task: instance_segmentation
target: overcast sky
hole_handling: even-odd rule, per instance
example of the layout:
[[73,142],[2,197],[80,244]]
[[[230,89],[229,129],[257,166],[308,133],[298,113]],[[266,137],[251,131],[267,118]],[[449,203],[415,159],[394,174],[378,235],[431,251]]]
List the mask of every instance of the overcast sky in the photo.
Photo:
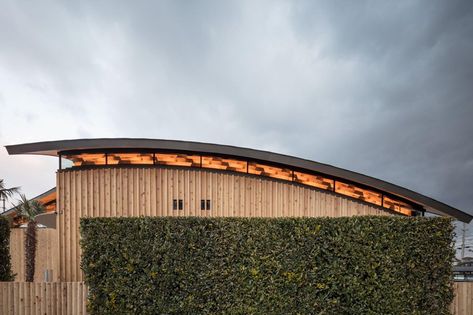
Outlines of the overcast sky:
[[[40,2],[0,0],[0,145],[51,140],[92,137],[137,137],[192,140],[264,149],[311,159],[367,174],[420,192],[473,214],[473,5],[471,1],[189,1],[44,1]],[[49,157],[9,156],[0,148],[0,176],[10,186],[21,186],[28,196],[32,197],[54,186],[57,160]]]

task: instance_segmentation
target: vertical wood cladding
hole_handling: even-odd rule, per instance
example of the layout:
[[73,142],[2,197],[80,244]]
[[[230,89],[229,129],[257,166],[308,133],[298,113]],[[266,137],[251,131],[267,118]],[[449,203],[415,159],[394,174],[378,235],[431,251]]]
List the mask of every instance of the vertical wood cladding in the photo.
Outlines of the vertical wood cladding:
[[0,282],[0,314],[4,315],[8,314],[21,315],[58,314],[71,314],[78,315],[87,314],[87,305],[88,287],[82,282]]
[[[58,281],[58,245],[57,241],[58,237],[56,229],[41,228],[37,230],[37,247],[35,257],[35,269],[34,282],[40,282],[45,281],[44,273],[47,269],[49,272],[49,281]],[[15,228],[11,230],[10,239],[10,250],[12,271],[15,275],[15,281],[20,282],[25,281],[25,250],[24,246],[25,238],[25,228]]]
[[[242,174],[189,168],[138,167],[120,168],[102,168],[60,171],[57,175],[58,203],[58,228],[60,248],[60,281],[82,281],[82,273],[80,269],[79,217],[146,216],[258,217],[306,217],[327,216],[332,217],[362,215],[388,215],[380,208],[328,192],[288,182]],[[211,211],[201,210],[201,199],[211,201],[212,207]],[[173,210],[173,199],[183,200],[183,210]]]

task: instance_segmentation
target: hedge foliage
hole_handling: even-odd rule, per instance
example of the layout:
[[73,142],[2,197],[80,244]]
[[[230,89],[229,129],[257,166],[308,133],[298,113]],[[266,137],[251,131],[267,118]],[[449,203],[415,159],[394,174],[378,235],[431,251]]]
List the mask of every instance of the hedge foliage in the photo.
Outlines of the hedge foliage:
[[89,289],[89,311],[94,314],[121,314],[125,313],[146,314],[447,314],[453,297],[451,282],[451,264],[454,254],[452,244],[453,228],[450,219],[441,218],[367,217],[344,218],[289,218],[279,219],[142,217],[138,218],[81,218],[82,248],[82,266]]
[[11,269],[10,244],[10,220],[4,216],[0,216],[0,281],[13,281],[14,278]]

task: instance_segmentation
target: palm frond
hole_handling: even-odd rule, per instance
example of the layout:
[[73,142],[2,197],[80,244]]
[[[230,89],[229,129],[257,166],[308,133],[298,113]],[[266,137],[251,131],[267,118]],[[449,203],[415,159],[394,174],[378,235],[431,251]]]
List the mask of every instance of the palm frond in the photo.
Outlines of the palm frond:
[[35,217],[39,214],[45,212],[45,208],[39,201],[35,200],[28,200],[26,196],[24,194],[20,194],[20,199],[18,204],[16,207],[15,212],[16,210],[17,215],[23,218],[29,222],[35,221]]
[[0,199],[8,199],[12,197],[12,196],[20,191],[20,187],[17,187],[5,188],[5,184],[3,179],[0,179]]

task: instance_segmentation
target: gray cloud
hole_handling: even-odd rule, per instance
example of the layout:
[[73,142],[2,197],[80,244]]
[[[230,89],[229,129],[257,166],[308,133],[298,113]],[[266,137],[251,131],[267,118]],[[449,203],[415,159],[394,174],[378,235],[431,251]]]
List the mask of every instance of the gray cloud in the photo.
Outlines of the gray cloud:
[[[29,3],[18,1],[2,1],[0,15],[0,138],[2,144],[64,138],[117,136],[186,139],[240,145],[291,154],[347,168],[390,181],[423,193],[472,213],[473,161],[473,88],[473,5],[468,1],[402,1],[390,2],[368,1],[357,2],[333,1],[212,1],[190,2],[171,1],[143,2],[110,1]],[[22,164],[33,162],[10,157],[3,151],[0,155],[0,171],[9,183],[25,185],[33,195],[48,187],[29,185],[30,179],[48,173],[53,178],[55,163],[40,165],[49,169],[36,171],[32,166],[26,175]]]

